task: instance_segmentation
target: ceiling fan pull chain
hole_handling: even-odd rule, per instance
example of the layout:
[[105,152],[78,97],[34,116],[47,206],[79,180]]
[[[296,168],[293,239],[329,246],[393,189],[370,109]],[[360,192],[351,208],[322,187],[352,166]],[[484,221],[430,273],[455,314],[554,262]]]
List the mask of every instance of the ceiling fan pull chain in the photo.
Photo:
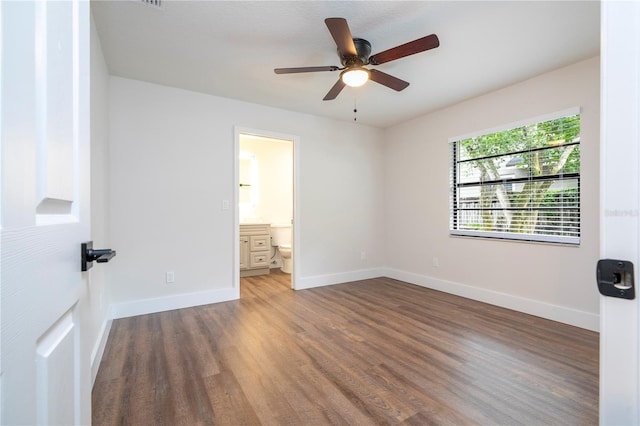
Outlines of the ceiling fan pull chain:
[[354,122],[357,121],[357,115],[356,117],[357,111],[357,94],[354,93],[354,110],[353,108],[354,116]]

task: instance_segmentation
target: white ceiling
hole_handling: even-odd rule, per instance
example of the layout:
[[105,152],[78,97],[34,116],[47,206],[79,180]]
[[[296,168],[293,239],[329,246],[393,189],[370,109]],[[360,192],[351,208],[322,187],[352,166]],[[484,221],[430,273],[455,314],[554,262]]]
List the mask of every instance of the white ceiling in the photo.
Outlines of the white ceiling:
[[[110,74],[336,119],[352,121],[355,99],[358,122],[378,127],[387,127],[421,115],[599,54],[600,4],[596,1],[311,1],[163,1],[161,9],[143,4],[140,0],[112,1],[91,1],[92,9]],[[335,101],[321,100],[340,76],[338,72],[275,75],[273,68],[332,65],[340,66],[335,44],[324,23],[326,17],[342,17],[347,19],[353,36],[370,40],[373,54],[432,33],[440,38],[439,48],[381,65],[376,69],[410,82],[410,86],[400,93],[370,81],[360,89],[345,88]]]

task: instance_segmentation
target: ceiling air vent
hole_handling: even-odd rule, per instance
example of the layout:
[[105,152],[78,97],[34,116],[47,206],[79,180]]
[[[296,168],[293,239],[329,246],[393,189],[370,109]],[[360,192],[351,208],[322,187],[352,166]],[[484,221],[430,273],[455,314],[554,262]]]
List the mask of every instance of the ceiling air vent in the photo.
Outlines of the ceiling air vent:
[[160,9],[162,8],[162,0],[138,0],[143,4]]

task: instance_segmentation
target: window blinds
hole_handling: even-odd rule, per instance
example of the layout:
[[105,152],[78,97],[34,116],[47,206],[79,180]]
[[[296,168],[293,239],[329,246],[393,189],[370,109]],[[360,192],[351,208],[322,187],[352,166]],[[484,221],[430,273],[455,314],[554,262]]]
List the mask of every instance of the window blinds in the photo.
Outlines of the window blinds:
[[496,132],[450,141],[450,234],[472,236],[576,244],[580,243],[580,117],[578,113],[558,118],[534,123]]

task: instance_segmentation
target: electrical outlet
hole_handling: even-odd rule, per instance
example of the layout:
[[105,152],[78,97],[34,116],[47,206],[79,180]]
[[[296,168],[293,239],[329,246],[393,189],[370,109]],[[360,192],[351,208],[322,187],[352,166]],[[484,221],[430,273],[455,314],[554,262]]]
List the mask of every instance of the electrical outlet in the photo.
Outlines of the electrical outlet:
[[439,258],[436,256],[435,255],[432,259],[432,263],[433,267],[437,268],[438,266],[439,268]]
[[175,283],[175,272],[173,271],[170,271],[166,272],[166,283]]
[[367,256],[365,251],[362,251],[361,254],[361,260],[366,260]]

